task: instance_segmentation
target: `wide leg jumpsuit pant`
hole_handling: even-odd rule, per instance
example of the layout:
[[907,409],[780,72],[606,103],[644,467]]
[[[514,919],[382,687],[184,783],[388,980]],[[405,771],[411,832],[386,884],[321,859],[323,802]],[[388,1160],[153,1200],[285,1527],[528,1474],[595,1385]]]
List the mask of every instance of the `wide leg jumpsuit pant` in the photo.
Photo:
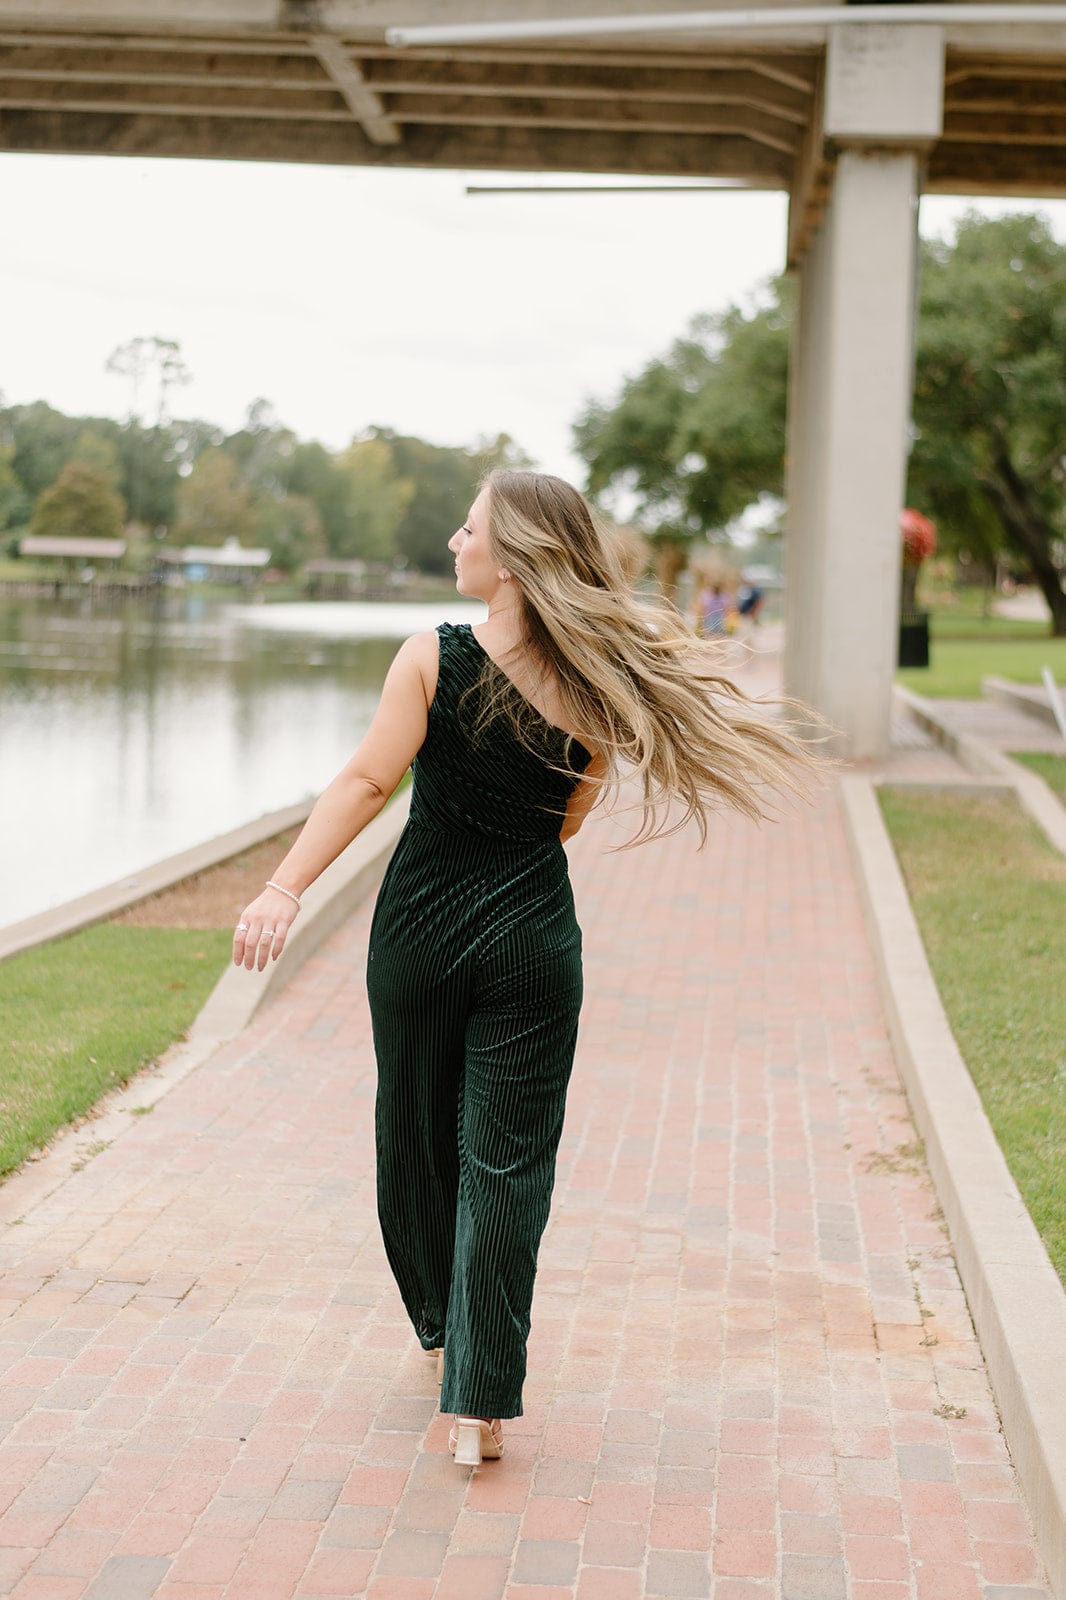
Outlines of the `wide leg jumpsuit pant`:
[[387,1256],[416,1333],[425,1349],[445,1345],[442,1411],[504,1418],[522,1415],[522,1391],[538,1247],[548,1216],[582,994],[580,941],[564,853],[558,839],[506,841],[473,833],[444,832],[409,822],[395,854],[375,912],[367,970],[379,1075],[376,1114],[379,1215]]

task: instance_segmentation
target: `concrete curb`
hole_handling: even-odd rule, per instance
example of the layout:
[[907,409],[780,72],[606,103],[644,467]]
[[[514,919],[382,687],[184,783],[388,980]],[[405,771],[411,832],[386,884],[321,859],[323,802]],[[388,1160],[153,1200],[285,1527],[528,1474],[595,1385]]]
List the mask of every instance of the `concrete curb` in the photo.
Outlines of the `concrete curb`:
[[960,1274],[1000,1414],[1003,1430],[1032,1516],[1035,1534],[1055,1596],[1066,1600],[1066,1395],[1061,1372],[1066,1343],[1066,1294],[1011,1175],[944,1012],[871,780],[849,775],[840,782],[846,825],[860,885],[893,1047],[950,1232]]
[[21,950],[47,942],[111,916],[144,899],[236,855],[306,820],[315,800],[308,798],[293,806],[262,816],[254,821],[163,860],[70,901],[0,929],[0,960]]
[[993,675],[981,678],[982,695],[1001,701],[1032,716],[1058,730],[1055,714],[1044,690],[1030,685],[1015,683]]
[[187,1033],[189,1044],[212,1041],[216,1044],[236,1037],[249,1023],[265,1001],[285,986],[327,937],[352,913],[379,880],[407,819],[410,803],[410,789],[397,796],[302,896],[302,908],[287,938],[285,952],[279,961],[270,961],[262,974],[229,965]]
[[170,1047],[155,1065],[141,1070],[126,1085],[102,1099],[79,1128],[61,1129],[42,1158],[27,1163],[0,1183],[0,1224],[12,1224],[61,1186],[75,1172],[129,1128],[131,1117],[147,1110],[246,1028],[267,999],[277,995],[312,954],[376,887],[410,811],[410,791],[403,792],[380,814],[302,896],[302,910],[290,933],[284,955],[261,974],[228,966],[182,1041]]
[[1010,784],[1017,794],[1020,804],[1042,829],[1052,846],[1066,855],[1066,810],[1048,784],[1037,774],[975,737],[951,728],[947,720],[938,714],[935,703],[896,684],[894,694],[899,704],[970,772],[978,776],[995,778]]

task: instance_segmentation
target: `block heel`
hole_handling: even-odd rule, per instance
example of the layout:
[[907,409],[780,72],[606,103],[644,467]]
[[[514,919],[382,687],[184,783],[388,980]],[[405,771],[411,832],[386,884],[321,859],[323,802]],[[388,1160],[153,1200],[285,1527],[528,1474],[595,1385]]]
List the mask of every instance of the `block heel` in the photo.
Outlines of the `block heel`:
[[457,1464],[476,1468],[485,1459],[498,1459],[503,1453],[502,1428],[497,1420],[490,1422],[483,1419],[457,1416],[451,1433],[449,1442]]

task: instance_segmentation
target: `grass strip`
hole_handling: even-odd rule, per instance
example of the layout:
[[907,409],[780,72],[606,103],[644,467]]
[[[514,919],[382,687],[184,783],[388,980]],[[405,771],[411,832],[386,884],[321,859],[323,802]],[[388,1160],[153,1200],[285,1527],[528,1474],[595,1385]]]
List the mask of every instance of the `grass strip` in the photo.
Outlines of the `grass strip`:
[[1062,983],[1063,946],[1066,939],[1066,862],[1048,843],[1041,832],[1010,797],[968,797],[884,789],[879,797],[948,1019],[1010,1169],[1057,1271],[1066,1282],[1066,1087],[1066,987]]
[[897,680],[906,687],[930,697],[981,698],[981,678],[996,675],[1011,681],[1039,684],[1043,666],[1048,665],[1059,682],[1066,678],[1066,639],[1051,638],[1047,634],[1029,639],[1004,638],[991,635],[985,639],[940,637],[934,619],[930,648],[930,666],[926,668],[906,668],[898,671]]
[[1062,802],[1066,805],[1066,757],[1047,752],[1030,751],[1010,752],[1012,759],[1034,771],[1045,780]]
[[[0,1045],[0,1178],[49,1142],[59,1128],[86,1115],[101,1096],[124,1083],[184,1035],[206,1001],[232,953],[233,922],[286,853],[300,829],[294,827],[126,908],[112,919],[0,961],[0,1010],[5,1026]],[[395,793],[409,787],[408,773]]]
[[936,641],[961,639],[982,642],[1045,640],[1049,638],[1049,624],[1045,621],[1007,618],[993,615],[988,617],[953,613],[946,610],[932,612],[930,619],[931,636]]
[[5,1018],[0,1050],[0,1174],[8,1173],[52,1138],[57,1129],[85,1115],[104,1093],[123,1084],[186,1032],[216,983],[231,949],[231,933],[224,929],[141,928],[100,923],[57,941],[12,955],[0,965],[0,1013]]

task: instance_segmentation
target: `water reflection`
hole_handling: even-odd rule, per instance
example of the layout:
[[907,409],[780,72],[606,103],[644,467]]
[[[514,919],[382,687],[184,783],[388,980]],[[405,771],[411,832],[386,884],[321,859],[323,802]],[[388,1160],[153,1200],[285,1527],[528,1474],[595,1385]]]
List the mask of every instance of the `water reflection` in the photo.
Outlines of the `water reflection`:
[[382,680],[401,637],[442,620],[476,620],[484,611],[456,600],[439,607],[353,605],[232,607],[184,596],[128,605],[118,612],[94,613],[82,604],[0,598],[0,831],[4,859],[0,921],[17,921],[321,789],[356,746],[376,705]]

